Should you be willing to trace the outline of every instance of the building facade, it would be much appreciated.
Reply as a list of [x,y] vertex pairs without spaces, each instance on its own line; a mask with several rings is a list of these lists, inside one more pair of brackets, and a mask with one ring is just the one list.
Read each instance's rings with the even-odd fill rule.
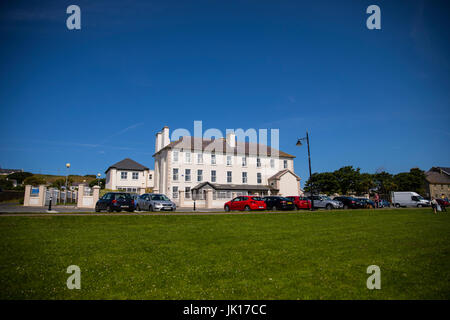
[[175,202],[179,201],[179,194],[183,191],[184,203],[189,206],[195,200],[203,200],[208,189],[213,189],[214,207],[222,207],[225,200],[229,200],[237,195],[247,194],[262,195],[277,194],[285,196],[292,195],[299,195],[300,189],[300,178],[294,174],[293,156],[265,145],[246,142],[237,142],[234,134],[227,135],[226,139],[207,139],[185,136],[172,143],[169,138],[169,127],[164,127],[161,132],[156,133],[155,154],[155,179],[154,192],[164,193]]
[[444,197],[450,198],[450,167],[433,167],[425,173],[426,178],[426,183],[427,197],[431,197],[440,198],[444,195]]
[[106,189],[127,191],[141,194],[145,193],[147,189],[153,188],[154,184],[154,170],[150,170],[149,168],[142,165],[131,159],[127,158],[110,166],[106,171]]

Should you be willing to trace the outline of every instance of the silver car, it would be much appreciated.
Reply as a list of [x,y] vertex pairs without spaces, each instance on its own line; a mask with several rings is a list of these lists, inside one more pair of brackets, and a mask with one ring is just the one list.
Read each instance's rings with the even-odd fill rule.
[[332,209],[338,209],[343,208],[343,203],[339,201],[335,200],[333,200],[327,196],[313,196],[314,206],[316,208],[324,208],[329,210]]
[[136,210],[139,211],[143,210],[154,211],[176,211],[176,204],[169,199],[168,197],[163,194],[146,193],[142,195],[137,199]]

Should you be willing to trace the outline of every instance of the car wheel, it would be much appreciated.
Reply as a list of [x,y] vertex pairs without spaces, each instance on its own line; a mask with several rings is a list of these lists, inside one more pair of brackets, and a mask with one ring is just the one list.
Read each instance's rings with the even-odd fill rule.
[[227,213],[228,212],[230,211],[230,208],[227,204],[224,209]]
[[251,210],[249,206],[247,206],[249,205],[245,206],[244,210],[246,211],[250,211]]
[[118,213],[122,211],[120,208],[115,211],[118,212]]
[[271,210],[274,211],[278,210],[276,209],[278,208],[274,205],[275,206],[272,206]]
[[108,206],[108,207],[107,211],[111,213],[113,212],[113,210],[112,206]]
[[326,207],[327,210],[331,210],[332,209],[332,205],[331,204],[327,204]]
[[396,203],[395,206],[396,208],[400,208],[400,204]]
[[130,209],[130,210],[127,211],[130,212],[131,212],[131,213],[135,211],[134,209]]
[[422,204],[418,204],[417,206],[418,208],[422,208],[423,207]]
[[95,207],[95,212],[100,212],[100,209],[97,207]]
[[344,204],[343,209],[348,209],[348,207],[349,206],[345,205]]
[[150,204],[148,210],[149,211],[153,212],[154,211],[152,206]]

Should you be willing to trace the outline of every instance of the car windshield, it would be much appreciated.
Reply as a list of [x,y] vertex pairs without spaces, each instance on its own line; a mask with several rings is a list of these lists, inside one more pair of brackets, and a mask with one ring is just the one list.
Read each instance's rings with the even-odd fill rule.
[[157,201],[169,201],[169,199],[164,195],[152,195],[151,198],[152,200]]
[[257,201],[262,201],[264,200],[260,197],[251,197],[252,200]]
[[323,200],[330,200],[332,199],[327,196],[323,196],[323,198],[322,196]]
[[121,194],[116,194],[115,197],[116,200],[128,199],[132,199],[131,198],[130,194],[126,193],[119,193]]
[[283,197],[281,197],[280,200],[289,201],[293,201],[291,199]]

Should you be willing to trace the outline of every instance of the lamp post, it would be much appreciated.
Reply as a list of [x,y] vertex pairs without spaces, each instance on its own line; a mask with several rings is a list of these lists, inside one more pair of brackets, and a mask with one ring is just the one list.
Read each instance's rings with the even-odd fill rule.
[[100,188],[100,180],[101,174],[99,173],[97,174],[98,180],[98,185]]
[[314,197],[313,188],[311,167],[310,151],[309,138],[308,131],[306,131],[306,137],[302,138],[299,138],[297,141],[296,146],[302,146],[302,141],[306,140],[307,144],[308,154],[309,172],[309,174],[310,178],[309,178],[311,185],[310,184],[311,202],[311,206],[310,210],[313,211],[314,209],[314,204],[313,195]]
[[[67,192],[68,176],[68,169],[67,171],[65,185],[65,191],[64,204],[66,204],[67,198]],[[66,168],[69,169],[70,167],[70,163],[66,163]]]

